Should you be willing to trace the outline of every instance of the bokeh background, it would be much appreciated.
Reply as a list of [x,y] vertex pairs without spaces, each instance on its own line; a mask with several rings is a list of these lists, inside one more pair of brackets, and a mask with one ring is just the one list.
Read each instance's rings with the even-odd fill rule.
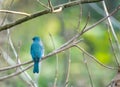
[[[88,14],[90,14],[90,18],[88,26],[92,25],[100,19],[104,17],[105,13],[101,2],[92,4],[84,4],[64,9],[62,12],[54,14],[50,14],[44,15],[28,21],[16,26],[11,29],[10,30],[10,35],[11,37],[16,50],[17,50],[20,60],[23,62],[27,61],[32,59],[30,55],[30,46],[32,42],[32,38],[35,36],[40,36],[43,42],[45,50],[45,55],[46,55],[54,50],[54,48],[51,40],[49,34],[50,33],[53,37],[56,48],[60,47],[63,44],[75,35],[79,31],[83,28],[86,23],[87,18]],[[107,65],[112,66],[116,66],[115,58],[114,57],[110,44],[107,30],[108,28],[106,22],[102,22],[102,23],[98,25],[91,30],[84,34],[81,38],[85,39],[79,45],[81,46],[87,51],[93,55],[101,62]],[[90,87],[90,79],[83,58],[82,52],[76,48],[71,48],[70,51],[71,60],[70,67],[69,87]],[[116,72],[115,70],[110,70],[103,67],[98,64],[87,56],[86,57],[94,86],[95,87],[105,87],[112,79],[115,76]],[[31,14],[46,9],[40,5],[37,1],[38,0],[15,0],[10,8],[8,8],[9,4],[10,4],[11,0],[0,0],[0,8],[3,9],[7,9],[29,13]],[[56,58],[57,57],[53,56],[43,61],[42,62],[41,71],[39,77],[39,87],[52,87],[54,82],[56,65]],[[68,64],[68,51],[64,51],[64,52],[58,54],[59,59],[58,70],[58,76],[57,87],[63,87],[65,83],[66,72]],[[3,87],[30,87],[18,76],[14,77],[0,82],[0,86]],[[0,47],[4,49],[9,55],[15,61],[15,57],[11,48],[8,43],[7,31],[3,31],[1,32],[0,33]],[[113,21],[113,26],[115,30],[119,40],[120,40],[120,27],[119,23],[120,19],[120,12],[118,12],[113,16],[115,20],[111,20]],[[120,4],[119,0],[105,0],[108,8],[109,12],[111,12]],[[7,23],[10,23],[23,17],[25,16],[9,14],[6,19],[5,23],[3,25]],[[54,6],[64,3],[68,3],[68,0],[51,0]],[[1,55],[0,60],[0,67],[9,66],[9,64],[5,61]],[[0,72],[0,76],[6,75],[16,71],[14,70],[10,70],[6,72]],[[82,15],[79,29],[76,29],[76,28],[78,24],[80,12]],[[26,71],[28,72],[30,76],[34,79],[34,76],[32,72],[32,68]],[[5,15],[4,13],[0,13],[0,19],[2,23],[3,18]],[[40,0],[44,3],[47,4],[47,0]],[[81,13],[81,8],[82,8],[82,12]]]

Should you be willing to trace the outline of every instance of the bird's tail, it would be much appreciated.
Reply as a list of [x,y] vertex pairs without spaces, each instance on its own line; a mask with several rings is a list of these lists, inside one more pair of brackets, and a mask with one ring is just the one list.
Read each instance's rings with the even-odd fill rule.
[[35,62],[34,65],[33,73],[39,73],[39,62]]
[[34,61],[34,66],[33,73],[39,73],[39,58],[36,58]]

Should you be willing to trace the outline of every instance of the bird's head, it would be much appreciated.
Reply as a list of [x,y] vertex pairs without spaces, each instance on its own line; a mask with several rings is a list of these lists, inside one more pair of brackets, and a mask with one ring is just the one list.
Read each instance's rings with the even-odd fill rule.
[[40,38],[37,36],[35,36],[35,38],[34,36],[32,40],[35,41],[40,41]]

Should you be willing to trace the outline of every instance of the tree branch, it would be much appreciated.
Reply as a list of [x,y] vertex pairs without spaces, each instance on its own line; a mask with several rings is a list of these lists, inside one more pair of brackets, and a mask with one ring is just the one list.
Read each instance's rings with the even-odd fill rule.
[[51,9],[49,7],[40,1],[38,0],[36,0],[40,5],[48,9]]
[[0,10],[0,13],[6,13],[15,14],[27,16],[30,16],[30,14],[22,12],[13,11],[9,10]]
[[[73,43],[69,45],[63,48],[62,48],[55,50],[47,55],[41,58],[43,59],[40,60],[43,60],[47,58],[48,57],[52,56],[65,50],[71,47],[73,47]],[[16,65],[2,68],[0,68],[0,71],[3,71],[11,69],[24,65],[28,64],[33,63],[33,60],[31,60],[20,64],[16,64]],[[80,42],[81,42],[81,40],[77,40],[79,41],[73,42],[76,44]],[[2,48],[1,51],[3,52]]]
[[[44,60],[45,59],[49,58],[49,56],[51,56],[61,52],[68,49],[72,47],[74,47],[74,45],[79,43],[81,41],[78,41],[74,42],[71,44],[67,46],[56,51],[56,50],[46,56],[43,57],[40,61],[40,62]],[[20,74],[33,66],[33,63],[31,64],[22,70],[16,72],[9,75],[4,76],[0,77],[0,81],[2,81],[9,78],[13,77]],[[32,62],[32,61],[31,60],[31,62]]]
[[[80,36],[91,29],[105,20],[109,17],[116,13],[120,8],[120,7],[119,5],[116,9],[107,16],[99,20],[99,21],[92,25],[84,29],[84,31],[79,33],[71,38],[71,39],[64,44],[59,48],[52,52],[42,58],[43,59],[49,57],[47,56],[51,56],[57,53],[59,49],[67,46],[68,45]],[[0,71],[4,71],[7,70],[18,67],[24,65],[34,62],[31,60],[26,62],[25,62],[21,64],[17,64],[13,66],[8,67],[0,68]]]
[[[51,11],[52,10],[49,9],[45,10],[32,14],[29,16],[19,19],[16,21],[12,23],[4,25],[5,26],[0,26],[0,31],[5,30],[9,28],[13,27],[20,24],[32,19],[46,14],[51,13]],[[73,1],[63,4],[53,7],[54,9],[55,10],[56,10],[62,7],[62,10],[65,8],[71,7],[77,5],[79,5],[81,2],[81,4],[90,3],[99,2],[104,0],[94,0],[88,1],[90,0],[84,1],[86,0],[76,0],[78,1]]]
[[[110,27],[109,29],[111,30],[111,33],[112,33],[113,37],[114,37],[115,43],[119,52],[120,52],[119,40],[118,40],[117,36],[114,30],[113,26],[111,21],[111,18],[109,18],[107,20],[108,21],[108,26]],[[104,9],[107,16],[109,15],[109,13],[107,9],[105,1],[102,1],[102,2]],[[117,59],[117,62],[118,62],[118,66],[120,66],[120,63],[119,60]],[[120,55],[118,55],[118,58]],[[116,57],[117,58],[117,57]]]
[[16,76],[20,74],[33,66],[33,64],[31,64],[24,69],[20,71],[18,71],[9,75],[1,77],[0,76],[0,81],[2,81],[9,78]]
[[89,68],[87,60],[85,56],[85,53],[83,51],[83,60],[87,70],[89,78],[90,79],[91,87],[94,87],[93,84],[92,78]]
[[79,45],[75,45],[77,48],[87,55],[100,65],[108,69],[117,70],[118,70],[118,67],[111,67],[107,66],[99,61],[98,59],[97,61],[97,58],[90,54],[81,47]]
[[71,49],[69,49],[68,52],[68,63],[66,76],[65,85],[64,87],[68,87],[70,74],[70,70],[71,60],[71,54],[70,53]]
[[[58,62],[59,64],[58,56],[59,55],[55,54],[56,58],[56,64],[55,77],[53,87],[57,87],[58,74],[58,69],[59,71],[58,64],[59,66]],[[55,43],[51,34],[49,33],[50,38],[52,42],[54,49],[55,51],[56,48]]]

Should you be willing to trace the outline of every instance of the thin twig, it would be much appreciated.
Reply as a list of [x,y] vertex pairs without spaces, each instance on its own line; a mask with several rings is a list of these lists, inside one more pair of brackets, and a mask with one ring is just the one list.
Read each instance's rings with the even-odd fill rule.
[[[110,17],[106,20],[108,20],[108,23],[110,27],[110,29],[115,40],[116,45],[120,53],[120,48],[118,39],[113,27]],[[107,5],[106,7],[105,1],[102,1],[103,6],[106,14],[108,17],[109,13],[107,9]],[[120,66],[119,60],[117,58],[117,60],[119,64],[118,65]],[[120,55],[119,54],[119,56],[120,56]]]
[[[50,9],[46,9],[48,10],[44,10],[33,14],[30,15],[32,16],[29,16],[19,19],[16,21],[12,23],[4,25],[5,26],[0,26],[0,31],[5,30],[9,28],[13,27],[20,24],[32,19],[46,14],[51,13]],[[61,9],[67,8],[72,6],[79,5],[81,3],[82,4],[86,3],[90,3],[99,2],[103,0],[89,0],[91,1],[85,0],[81,0],[75,1],[77,0],[73,1],[63,4],[59,5],[54,7],[54,10],[59,9],[61,7],[63,8]],[[118,8],[120,7],[116,8],[114,12],[112,13],[116,13],[120,8]],[[111,15],[110,14],[110,16],[111,16]]]
[[51,0],[48,0],[48,4],[50,9],[51,9],[51,12],[54,12],[54,9],[52,5]]
[[[71,47],[73,47],[73,44],[77,44],[81,42],[83,40],[78,40],[80,41],[77,41],[63,48],[62,48],[55,50],[47,55],[42,57],[41,60],[42,61],[49,57],[61,52],[70,48]],[[0,71],[3,71],[15,68],[21,66],[28,64],[33,63],[33,60],[32,60],[19,64],[17,64],[12,66],[1,68],[0,67]],[[2,48],[1,51],[2,52],[3,52]]]
[[16,76],[20,74],[33,66],[33,64],[30,64],[30,65],[23,69],[24,70],[18,71],[16,72],[9,75],[8,75],[1,77],[0,76],[0,81],[2,81],[9,78]]
[[91,85],[91,87],[93,87],[93,83],[91,74],[90,73],[89,68],[87,63],[87,59],[85,57],[85,53],[83,51],[83,59],[88,73]]
[[27,13],[14,11],[9,10],[0,10],[0,13],[6,13],[15,14],[27,16],[28,16],[32,15]]
[[[10,69],[14,69],[14,68],[22,66],[28,64],[32,63],[34,61],[30,60],[32,61],[28,61],[20,64],[17,64],[7,67],[0,68],[0,72],[3,71],[9,70]],[[1,48],[1,55],[3,55],[3,50]]]
[[[7,30],[8,37],[8,41],[12,49],[15,56],[18,61],[19,65],[21,63],[19,57],[18,59],[18,55],[15,49],[10,36],[10,29]],[[24,81],[30,85],[34,86],[34,84],[31,78],[27,72],[22,73],[24,74],[24,76],[22,74],[21,76]],[[14,0],[12,0],[9,6],[8,7],[9,10],[13,4]],[[2,24],[4,24],[6,17],[7,19],[8,11],[5,16],[3,22],[2,20]],[[21,66],[17,69],[18,71],[23,69],[23,67]],[[0,11],[4,11],[2,10],[0,10]],[[27,77],[27,80],[25,79]],[[23,77],[25,76],[25,78]],[[9,58],[10,58],[10,57],[9,56]],[[9,61],[8,60],[8,62],[9,62]]]
[[62,7],[62,6],[57,9],[54,9],[53,4],[52,6],[51,0],[48,0],[48,4],[50,8],[51,13],[56,13],[61,12],[63,8]]
[[[78,38],[80,35],[84,34],[86,32],[95,27],[96,25],[100,24],[102,22],[107,19],[108,17],[112,16],[114,14],[120,9],[120,6],[117,7],[113,12],[111,12],[111,14],[109,14],[109,16],[107,16],[99,20],[98,22],[95,23],[96,23],[86,28],[84,31],[85,31],[79,34],[78,34],[69,40],[69,41],[67,41],[65,44],[62,45],[61,47],[56,50],[52,52],[42,58],[47,58],[48,56],[51,56],[58,52],[59,53],[61,50],[58,49],[62,48],[68,45],[69,43],[73,42],[75,39]],[[33,62],[32,60],[31,61],[28,61],[21,64],[18,64],[14,66],[10,66],[11,67],[1,68],[0,71],[8,70],[8,69],[11,69],[16,67],[18,67],[22,65],[28,64]],[[56,52],[56,51],[58,51]],[[59,50],[59,51],[58,50]]]
[[[75,42],[70,45],[58,50],[56,50],[46,56],[42,57],[42,60],[41,58],[40,62],[46,59],[51,56],[66,50],[72,47],[74,47],[74,45],[79,43],[81,41],[77,41]],[[27,67],[20,71],[13,73],[12,74],[0,77],[0,81],[2,81],[9,78],[13,77],[20,74],[33,66],[33,63],[31,64]]]
[[[16,63],[5,51],[3,52],[2,50],[2,55],[5,60],[6,60],[9,65],[15,65]],[[22,80],[24,80],[28,85],[32,85],[32,87],[33,87],[34,83],[33,85],[33,81],[28,78],[25,77],[28,77],[24,75],[26,74],[22,73],[20,76]],[[16,66],[17,70],[15,71],[18,71],[23,70],[19,68],[22,66],[18,67],[18,69]]]
[[86,23],[81,31],[82,32],[85,30],[89,22],[90,16],[90,12],[87,17]]
[[93,55],[90,54],[81,47],[77,45],[75,45],[76,47],[87,55],[100,65],[108,69],[117,70],[118,70],[118,67],[113,67],[107,66],[102,63],[98,60],[97,61],[97,57],[96,59]]
[[[55,50],[56,51],[59,50],[60,48],[63,48],[65,47],[72,42],[77,38],[83,34],[93,28],[105,20],[109,17],[112,16],[114,14],[120,9],[120,6],[118,6],[117,8],[109,14],[109,16],[107,16],[99,20],[99,21],[88,27],[87,28],[85,28],[85,30],[82,33],[80,33],[73,37],[73,38],[70,39],[69,41],[68,41],[59,48]],[[8,70],[8,69],[11,69],[16,67],[18,67],[22,65],[28,64],[34,62],[32,60],[31,61],[27,61],[27,62],[13,66],[10,66],[10,67],[2,68],[0,69],[0,71]],[[54,55],[55,53],[54,51],[49,54],[47,56],[45,56],[43,58],[47,58],[47,56],[51,56]],[[3,27],[0,29],[1,32],[1,29],[4,30],[4,29],[7,29],[8,27],[6,27],[6,25],[4,26],[4,28]],[[26,20],[23,20],[26,21]],[[9,24],[7,25],[8,26]],[[10,25],[12,25],[10,24]],[[14,26],[14,25],[13,25]],[[12,27],[12,26],[11,27]]]
[[[7,12],[4,17],[3,18],[3,19],[0,25],[4,25],[4,23],[8,15]],[[11,1],[7,8],[10,9],[10,8],[13,4],[14,0],[11,0]]]
[[113,87],[114,81],[111,81],[110,83],[105,86],[106,87]]
[[18,57],[18,55],[15,49],[12,41],[10,35],[10,30],[8,29],[7,33],[8,37],[8,41],[11,47],[16,58]]
[[[18,54],[14,46],[10,36],[10,30],[8,28],[7,32],[8,30],[8,40],[10,45],[12,49],[14,54],[17,61],[17,64],[21,64],[21,62],[19,58]],[[30,76],[25,70],[23,73],[23,77],[24,76],[23,80],[29,84],[35,87],[36,84],[34,82]],[[25,69],[21,66],[16,69],[18,71]],[[25,79],[24,78],[27,78],[27,80]]]
[[120,10],[120,4],[118,7],[107,16],[101,19],[92,25],[84,29],[85,30],[79,33],[68,41],[64,44],[60,47],[63,47],[74,41],[74,40],[86,32],[97,26],[99,24],[111,16],[117,12],[118,12],[119,8]]
[[[59,55],[55,54],[56,58],[56,64],[55,77],[53,87],[57,87],[58,74],[58,64],[59,66],[58,61],[58,56]],[[49,32],[49,35],[51,39],[54,49],[55,51],[56,47],[52,36]]]
[[81,24],[82,16],[83,16],[82,13],[83,15],[82,10],[82,6],[83,5],[79,4],[80,11],[79,14],[79,18],[77,28],[78,31]]
[[110,44],[112,49],[113,55],[114,53],[115,60],[118,66],[120,66],[118,61],[118,57],[117,56],[112,42],[112,38],[110,34],[110,29],[108,29],[108,33]]
[[65,87],[68,87],[69,79],[70,69],[71,59],[70,50],[72,49],[69,49],[68,52],[68,65],[66,77],[65,83]]
[[48,9],[51,9],[49,7],[40,1],[38,0],[36,0],[39,4]]
[[[62,46],[55,50],[56,51],[60,49],[60,48],[64,48],[65,47],[75,40],[77,38],[83,34],[96,26],[105,20],[109,17],[116,13],[120,8],[120,6],[118,6],[115,10],[110,13],[109,16],[107,16],[101,19],[97,22],[90,26],[84,29],[84,31],[76,35],[64,44]],[[4,68],[1,68],[0,71],[8,70],[13,68],[18,67],[22,65],[24,65],[34,62],[32,60],[30,61],[24,62],[24,63],[13,66],[8,67]],[[47,58],[47,56],[51,56],[55,54],[54,50],[53,52],[49,53],[48,55],[43,57],[43,58]],[[7,28],[5,25],[5,28],[2,28],[3,30]]]
[[[9,29],[7,30],[8,40],[9,41],[10,45],[13,50],[13,51],[17,59],[17,54],[13,45],[11,38],[10,38],[10,30]],[[8,11],[8,10],[0,10],[0,12],[4,13],[3,12],[6,13],[1,23],[2,26],[4,24],[9,12],[10,13],[11,11]],[[28,85],[32,85],[33,86],[32,84],[31,84],[32,83],[32,81],[29,82],[29,81],[24,78],[23,74],[21,75],[22,78]],[[7,56],[7,59],[10,58],[9,60],[11,59],[11,62],[10,61],[7,61],[9,64],[15,64],[15,62],[14,61],[12,61],[12,59],[10,57]],[[13,0],[10,2],[10,5],[8,7],[9,10],[13,4],[14,0]],[[4,59],[6,56],[4,55]],[[19,70],[18,68],[17,70]],[[7,46],[8,47],[8,46]],[[7,48],[8,49],[8,48]],[[20,66],[21,67],[21,66]],[[29,76],[30,77],[30,76]],[[31,82],[31,83],[30,83]]]
[[[8,14],[6,13],[3,18],[2,23],[1,21],[1,26],[4,25],[8,16]],[[11,0],[7,8],[8,9],[10,9],[13,4],[14,0]],[[9,49],[8,44],[7,46],[7,52]],[[9,29],[8,30],[9,32]],[[8,39],[8,38],[7,37],[7,39]]]

